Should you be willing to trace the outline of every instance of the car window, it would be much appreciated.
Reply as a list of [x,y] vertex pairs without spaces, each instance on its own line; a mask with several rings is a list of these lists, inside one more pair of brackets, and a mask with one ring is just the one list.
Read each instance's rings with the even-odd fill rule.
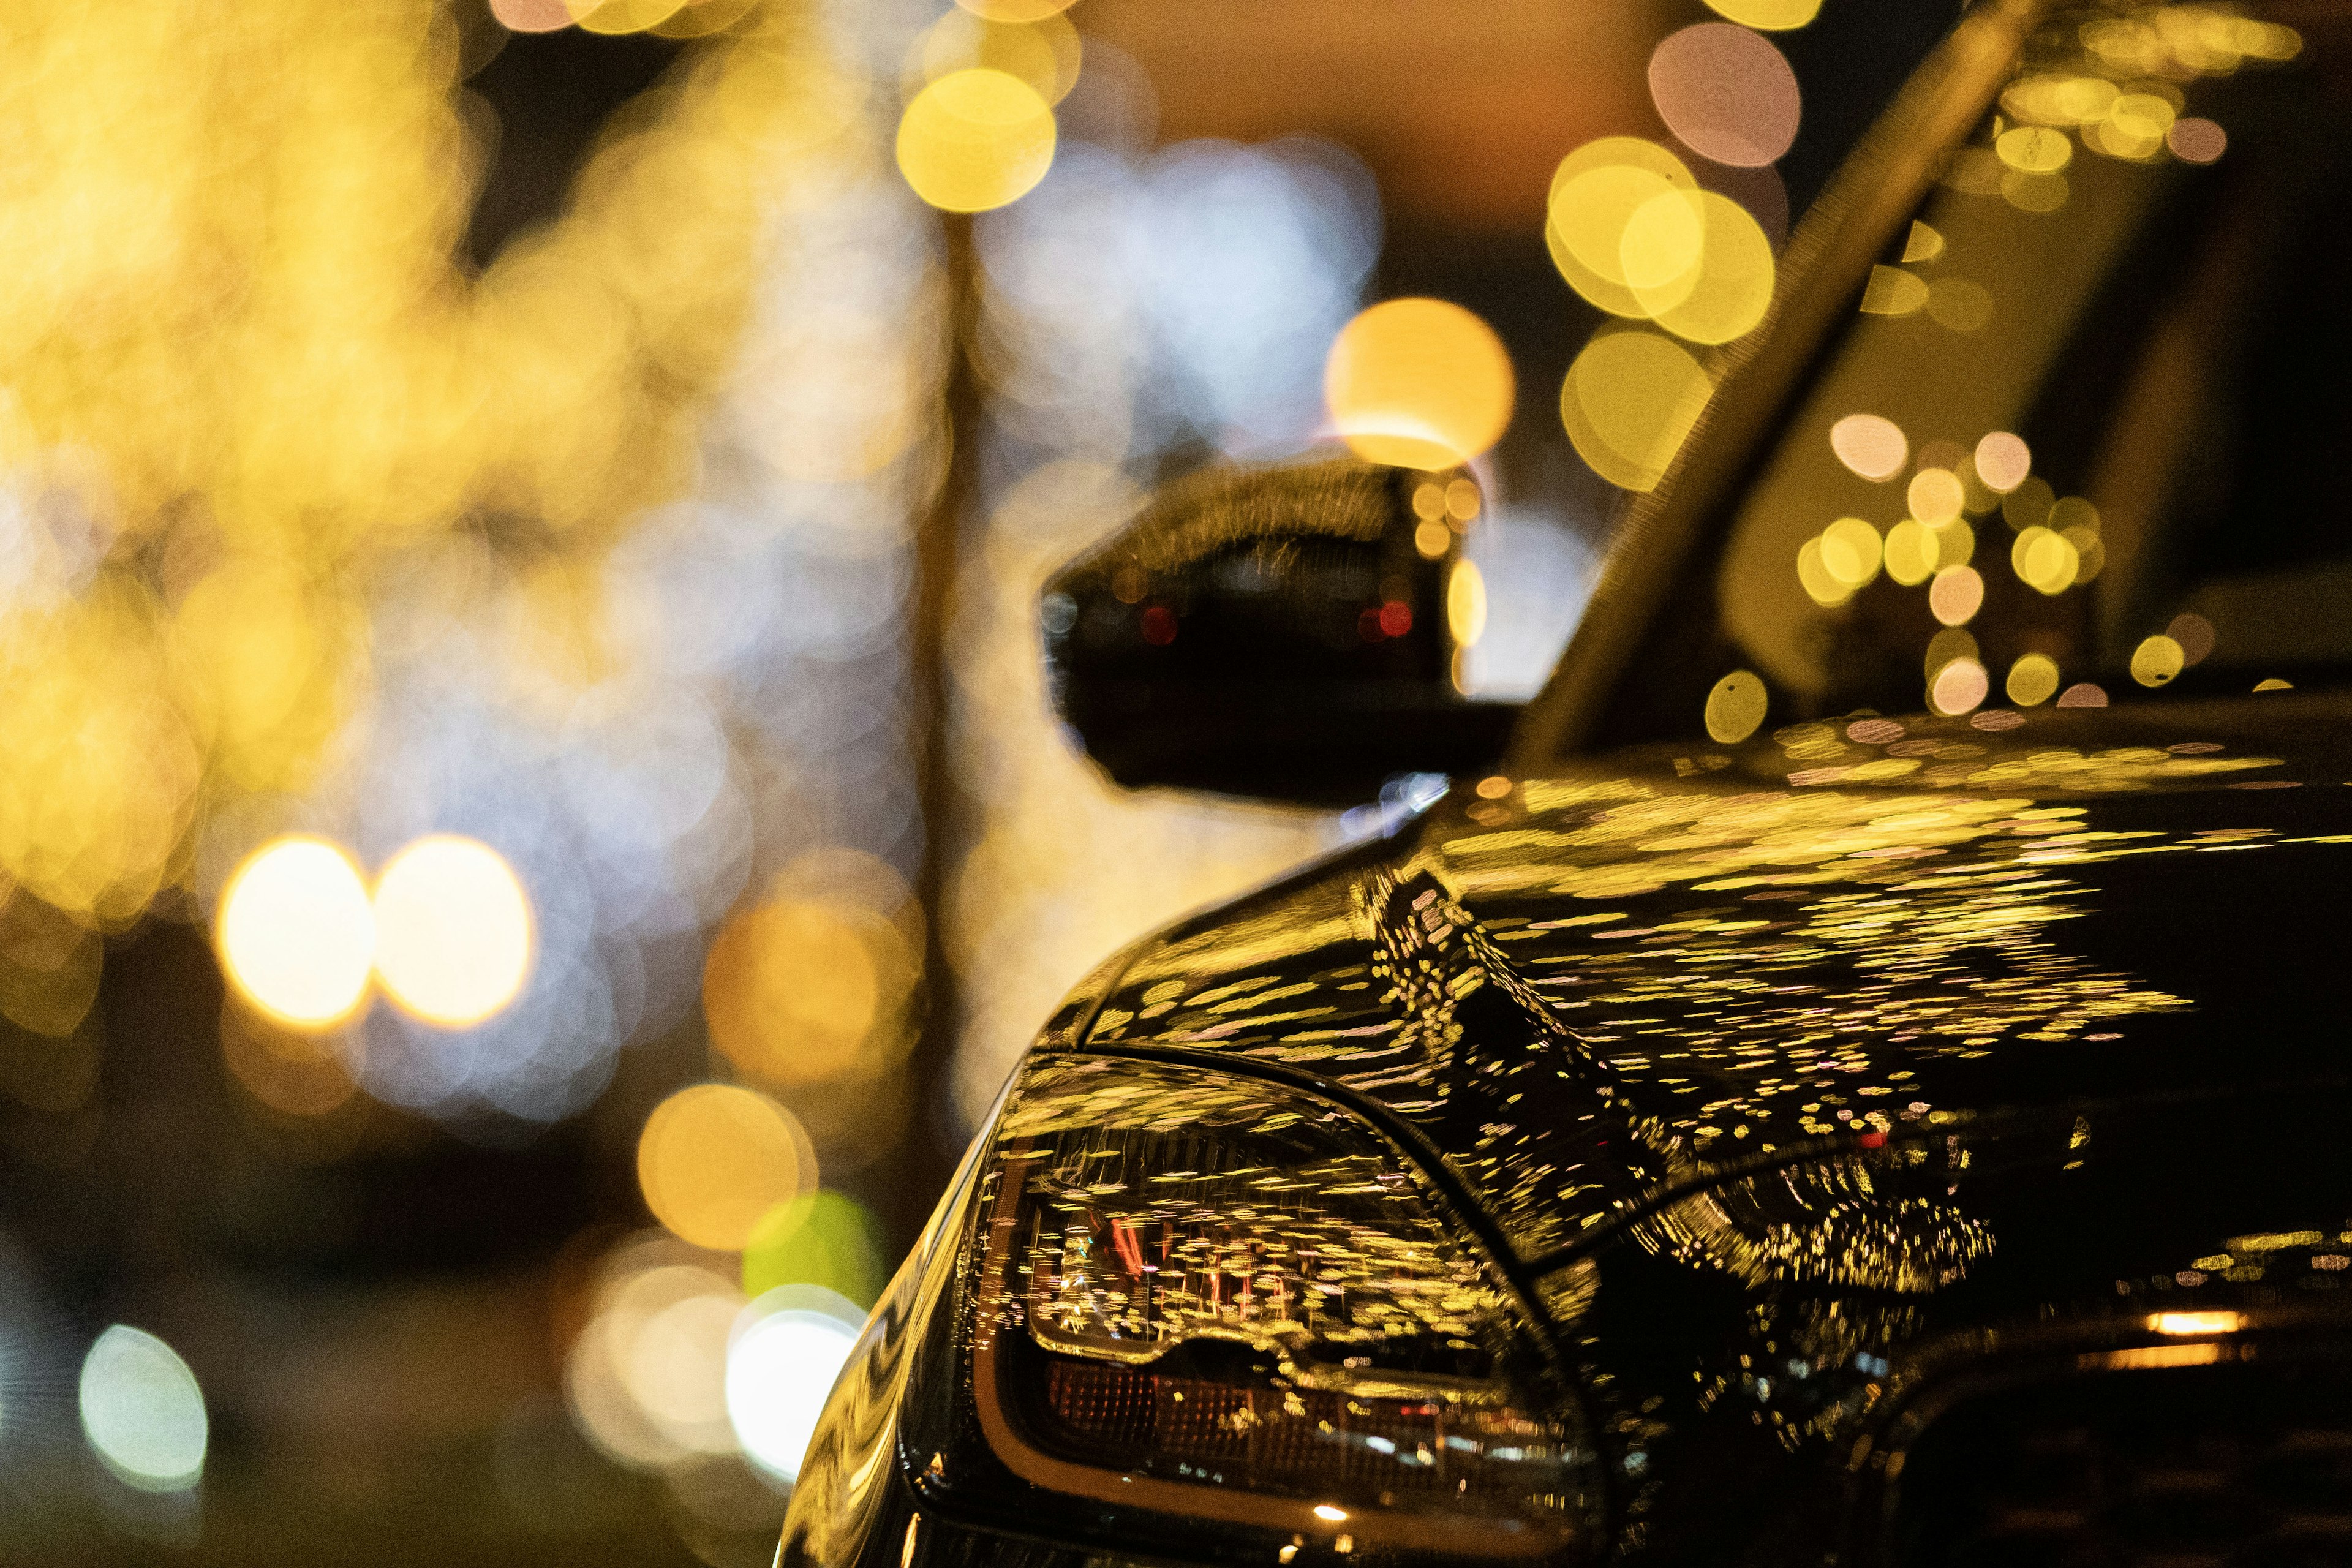
[[2334,38],[2187,7],[2132,18],[2072,16],[2039,35],[2001,100],[1868,279],[1856,307],[1706,559],[1695,565],[1629,680],[1642,700],[1617,707],[1612,739],[1742,738],[1760,724],[1834,715],[2118,704],[2352,675],[2352,118],[2324,71]]

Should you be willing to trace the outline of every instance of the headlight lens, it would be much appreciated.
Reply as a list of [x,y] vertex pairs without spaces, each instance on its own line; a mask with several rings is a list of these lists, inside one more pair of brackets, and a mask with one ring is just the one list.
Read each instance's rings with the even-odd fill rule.
[[1521,1308],[1402,1152],[1346,1109],[1289,1087],[1236,1075],[1126,1058],[1042,1058],[1024,1069],[982,1169],[966,1263],[966,1380],[976,1424],[994,1461],[1028,1487],[1099,1515],[1103,1507],[1164,1511],[1275,1542],[1278,1562],[1376,1550],[1412,1557],[1551,1557],[1591,1532],[1600,1501],[1596,1465],[1573,1406],[1534,1349]]

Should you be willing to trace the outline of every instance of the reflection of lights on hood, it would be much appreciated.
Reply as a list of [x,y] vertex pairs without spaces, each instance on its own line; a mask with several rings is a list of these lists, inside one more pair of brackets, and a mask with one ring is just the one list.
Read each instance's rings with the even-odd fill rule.
[[2234,1333],[2242,1326],[2242,1315],[2233,1311],[2170,1311],[2153,1314],[2147,1319],[2147,1327],[2151,1332],[2176,1337],[2187,1337]]
[[1312,1510],[1316,1516],[1328,1521],[1343,1521],[1349,1517],[1344,1510],[1329,1504],[1318,1504]]

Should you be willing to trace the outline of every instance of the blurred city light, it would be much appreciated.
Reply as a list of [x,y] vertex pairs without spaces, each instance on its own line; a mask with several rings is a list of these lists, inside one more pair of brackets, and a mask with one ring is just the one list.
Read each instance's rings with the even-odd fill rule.
[[160,1338],[119,1323],[104,1331],[84,1358],[79,1380],[79,1406],[83,1431],[94,1453],[119,1479],[142,1491],[172,1492],[193,1487],[202,1476],[209,1433],[206,1407],[197,1382],[179,1355]]
[[1333,341],[1326,361],[1324,387],[1333,426],[1357,454],[1375,462],[1432,469],[1456,467],[1487,452],[1509,424],[1516,383],[1507,354],[1490,326],[1460,306],[1434,299],[1399,299],[1375,305],[1355,316]]
[[342,850],[320,838],[289,837],[275,840],[247,858],[223,889],[216,922],[217,944],[226,976],[241,994],[269,1016],[297,1027],[327,1027],[351,1016],[363,1004],[375,952],[376,918],[361,871]]
[[734,1085],[703,1084],[679,1090],[662,1102],[647,1120],[638,1142],[638,1181],[648,1206],[668,1229],[696,1246],[721,1251],[741,1251],[764,1216],[815,1182],[804,1139],[786,1110],[761,1094]]
[[835,1191],[805,1192],[768,1213],[754,1228],[743,1248],[742,1289],[755,1299],[785,1285],[818,1285],[866,1308],[878,1299],[885,1277],[885,1256],[873,1215],[854,1200]]
[[1706,0],[1711,8],[1732,21],[1751,27],[1767,30],[1786,30],[1803,26],[1812,21],[1820,11],[1821,0]]
[[829,1291],[813,1286],[787,1286],[761,1296],[745,1308],[728,1353],[725,1384],[727,1411],[746,1457],[784,1482],[795,1479],[826,1398],[863,1327],[865,1309]]
[[417,840],[396,855],[379,876],[374,892],[375,967],[388,997],[425,1022],[455,1027],[479,1023],[507,1005],[520,991],[531,963],[532,923],[529,899],[510,867],[490,847],[461,835],[435,835]]
[[1009,205],[1034,187],[1053,163],[1056,133],[1051,103],[1030,83],[1003,69],[973,68],[952,71],[924,87],[908,104],[898,130],[897,154],[899,168],[917,195],[934,206],[951,212],[978,212]]
[[745,1300],[730,1281],[672,1243],[645,1241],[617,1249],[607,1260],[584,1327],[572,1342],[565,1366],[567,1401],[583,1432],[614,1461],[631,1468],[662,1471],[701,1457],[728,1455],[738,1447],[727,1408],[728,1339]]
[[1706,158],[1734,167],[1761,167],[1780,158],[1795,140],[1801,113],[1799,87],[1793,71],[1780,50],[1756,32],[1726,23],[1704,23],[1679,30],[1658,44],[1648,67],[1651,93],[1662,120],[1682,142]]

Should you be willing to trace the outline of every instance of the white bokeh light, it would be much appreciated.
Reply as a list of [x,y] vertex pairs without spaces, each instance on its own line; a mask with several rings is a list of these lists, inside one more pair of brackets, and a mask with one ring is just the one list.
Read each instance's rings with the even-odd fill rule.
[[208,1441],[208,1420],[203,1395],[194,1376],[175,1352],[161,1339],[137,1329],[115,1324],[100,1336],[85,1358],[79,1376],[79,1403],[82,1426],[93,1452],[119,1479],[141,1491],[182,1491],[200,1479]]
[[760,1298],[742,1311],[729,1352],[726,1376],[726,1410],[745,1456],[783,1481],[795,1480],[828,1395],[856,1342],[865,1313],[845,1299],[816,1286],[786,1286]]

